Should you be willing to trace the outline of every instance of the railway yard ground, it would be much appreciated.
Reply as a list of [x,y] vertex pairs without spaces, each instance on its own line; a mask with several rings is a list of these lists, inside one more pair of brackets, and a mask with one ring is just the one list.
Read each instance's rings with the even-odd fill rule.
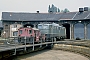
[[77,54],[69,52],[58,50],[44,50],[40,51],[28,54],[20,56],[14,57],[14,60],[89,60],[89,59],[85,57],[80,55],[81,54]]
[[61,42],[57,44],[55,44],[53,49],[58,50],[62,50],[71,52],[78,53],[90,59],[90,40],[74,40],[70,42],[67,41],[71,41],[70,40],[66,40],[67,42],[61,43]]
[[[14,60],[77,60],[75,59],[80,60],[89,60],[90,58],[90,40],[72,40],[66,39],[63,41],[57,41],[57,43],[55,43],[53,48],[50,50],[45,50],[39,51],[24,55],[17,56]],[[7,43],[6,45],[6,40],[0,40],[0,46],[4,45],[3,46],[5,45],[9,46],[11,45],[9,43],[9,45]],[[13,47],[14,43],[13,43],[11,44]],[[19,45],[20,44],[16,45],[19,46]]]
[[[89,47],[90,49],[90,40],[68,40],[70,39],[64,41],[68,41],[63,44],[68,44],[80,46]],[[70,41],[72,42],[67,42]]]

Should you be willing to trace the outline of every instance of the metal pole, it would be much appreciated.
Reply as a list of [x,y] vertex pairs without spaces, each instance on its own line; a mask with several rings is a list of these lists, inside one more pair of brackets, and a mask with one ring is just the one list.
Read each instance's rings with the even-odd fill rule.
[[41,43],[40,47],[42,47],[42,37],[41,39]]
[[70,39],[72,39],[72,36],[71,38],[72,34],[72,24],[70,24]]
[[6,32],[4,30],[5,40],[5,44],[7,44],[6,39]]
[[[54,33],[53,30],[54,26],[52,29],[52,36],[54,36],[53,33]],[[53,38],[55,37],[52,37],[52,46],[53,44]]]
[[72,38],[70,39],[74,39],[74,24],[72,24],[71,27],[71,34]]
[[33,51],[34,49],[34,37],[31,37],[32,40],[33,38]]
[[52,46],[53,44],[53,37],[52,39]]
[[84,29],[84,39],[87,39],[87,25],[85,23],[84,26],[85,24]]
[[26,35],[25,37],[25,52],[26,50]]
[[6,32],[5,35],[5,44],[7,44],[6,37]]
[[15,40],[16,40],[14,36],[15,47],[15,50],[14,55],[16,55],[16,41]]

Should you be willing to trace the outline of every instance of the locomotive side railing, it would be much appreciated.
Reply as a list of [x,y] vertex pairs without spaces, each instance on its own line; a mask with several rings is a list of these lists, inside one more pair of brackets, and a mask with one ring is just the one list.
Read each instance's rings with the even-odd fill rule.
[[[59,41],[59,42],[58,41],[54,41],[54,39],[52,37],[51,44],[53,46],[54,43],[54,48],[53,49],[60,49],[60,50],[71,51],[71,52],[79,53],[90,58],[90,40],[73,40],[73,41],[70,40],[70,41],[65,40],[65,41]],[[17,46],[19,46],[21,43],[19,43],[17,41],[18,40],[18,37],[12,37],[5,40],[7,43],[10,43],[8,45],[5,46],[8,46],[8,45],[13,45],[15,49],[15,52],[14,53],[16,55],[17,51],[16,51]],[[23,46],[24,46],[24,50],[26,50],[26,37],[24,38],[25,40],[24,40],[25,41]],[[32,50],[35,50],[35,46],[34,46],[34,38],[33,38],[33,43],[31,44],[32,45]],[[41,42],[39,43],[40,44],[40,47],[44,47],[42,46],[43,43],[41,39]],[[47,43],[46,46],[47,46]],[[18,44],[19,44],[19,45]]]

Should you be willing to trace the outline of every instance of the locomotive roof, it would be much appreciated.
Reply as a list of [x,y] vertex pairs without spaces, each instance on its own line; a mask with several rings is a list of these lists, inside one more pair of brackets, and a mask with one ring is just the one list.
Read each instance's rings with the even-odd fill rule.
[[5,21],[54,21],[67,20],[79,20],[90,19],[90,11],[85,11],[81,13],[77,11],[78,12],[74,12],[60,13],[32,13],[18,12],[2,12],[2,20]]
[[59,26],[59,24],[53,23],[52,24],[52,25],[57,26]]
[[34,28],[31,29],[35,30],[39,30],[40,29]]
[[58,27],[62,27],[64,26],[60,26]]
[[[20,29],[26,28],[30,28],[28,27],[20,27]],[[35,30],[40,30],[38,29],[34,27],[34,28],[31,29]]]
[[42,23],[37,25],[48,25],[59,26],[59,24],[55,23]]
[[51,23],[41,23],[37,25],[42,25],[46,24],[50,25],[48,24],[53,24]]

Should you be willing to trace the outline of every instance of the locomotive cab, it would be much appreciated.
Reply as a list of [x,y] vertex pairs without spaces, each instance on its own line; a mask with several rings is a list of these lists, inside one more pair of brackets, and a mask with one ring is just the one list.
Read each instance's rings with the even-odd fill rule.
[[31,28],[34,30],[34,38],[35,42],[39,42],[40,38],[40,33],[39,29],[35,28]]
[[18,42],[21,43],[25,43],[25,36],[26,38],[26,43],[32,43],[33,41],[31,39],[31,35],[33,38],[34,35],[33,34],[34,32],[32,28],[25,27],[23,28],[19,28],[18,31]]
[[25,38],[26,36],[26,43],[33,43],[33,39],[35,43],[36,42],[40,42],[40,34],[41,36],[39,29],[35,28],[27,27],[22,28],[18,29],[18,35],[19,33],[18,38],[19,43],[24,43],[25,41],[24,37]]

